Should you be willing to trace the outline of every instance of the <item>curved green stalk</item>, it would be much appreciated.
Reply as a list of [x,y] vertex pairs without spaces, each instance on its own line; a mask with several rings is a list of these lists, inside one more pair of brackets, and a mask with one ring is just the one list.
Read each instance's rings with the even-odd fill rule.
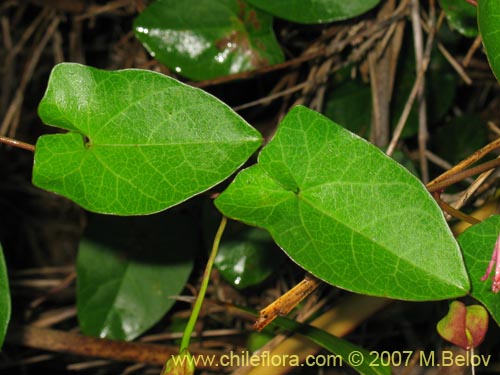
[[201,286],[190,317],[184,332],[179,352],[182,353],[184,349],[188,348],[191,336],[195,326],[206,292],[211,272],[218,249],[221,238],[227,223],[227,217],[223,216],[213,242],[212,249],[205,269]]

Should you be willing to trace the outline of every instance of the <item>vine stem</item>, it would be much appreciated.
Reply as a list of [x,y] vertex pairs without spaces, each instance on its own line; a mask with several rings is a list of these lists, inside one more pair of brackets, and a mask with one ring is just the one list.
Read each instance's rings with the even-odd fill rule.
[[2,143],[15,147],[27,150],[33,152],[35,151],[35,146],[31,144],[20,141],[10,138],[2,136],[0,136],[0,143]]
[[195,326],[205,296],[209,281],[211,272],[218,250],[221,238],[227,223],[227,217],[223,216],[220,224],[215,236],[210,254],[204,273],[199,293],[197,297],[190,317],[184,332],[179,351],[181,353],[188,348],[191,336]]

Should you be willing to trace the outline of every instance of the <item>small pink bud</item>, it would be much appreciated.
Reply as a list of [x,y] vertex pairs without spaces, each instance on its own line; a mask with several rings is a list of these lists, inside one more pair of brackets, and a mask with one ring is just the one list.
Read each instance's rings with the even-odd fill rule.
[[493,278],[492,287],[492,291],[497,294],[500,290],[500,234],[495,244],[494,250],[490,261],[487,268],[486,272],[481,279],[482,282],[488,280],[493,269],[494,264],[495,266],[495,270]]

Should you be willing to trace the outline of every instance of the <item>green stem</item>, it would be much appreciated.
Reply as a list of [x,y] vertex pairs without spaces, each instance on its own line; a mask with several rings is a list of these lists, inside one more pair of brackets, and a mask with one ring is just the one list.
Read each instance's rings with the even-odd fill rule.
[[219,244],[227,222],[227,218],[223,216],[213,242],[212,249],[205,269],[199,293],[196,300],[190,317],[184,332],[179,352],[182,353],[184,349],[188,348],[191,336],[195,326],[205,296],[209,281],[211,272],[217,252],[218,252]]

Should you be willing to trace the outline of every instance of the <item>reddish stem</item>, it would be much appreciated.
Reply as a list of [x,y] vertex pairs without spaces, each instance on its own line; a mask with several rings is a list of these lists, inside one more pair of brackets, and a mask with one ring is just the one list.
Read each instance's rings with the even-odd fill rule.
[[31,144],[16,140],[11,138],[0,136],[0,143],[2,143],[15,147],[27,150],[33,152],[35,151],[35,146]]

